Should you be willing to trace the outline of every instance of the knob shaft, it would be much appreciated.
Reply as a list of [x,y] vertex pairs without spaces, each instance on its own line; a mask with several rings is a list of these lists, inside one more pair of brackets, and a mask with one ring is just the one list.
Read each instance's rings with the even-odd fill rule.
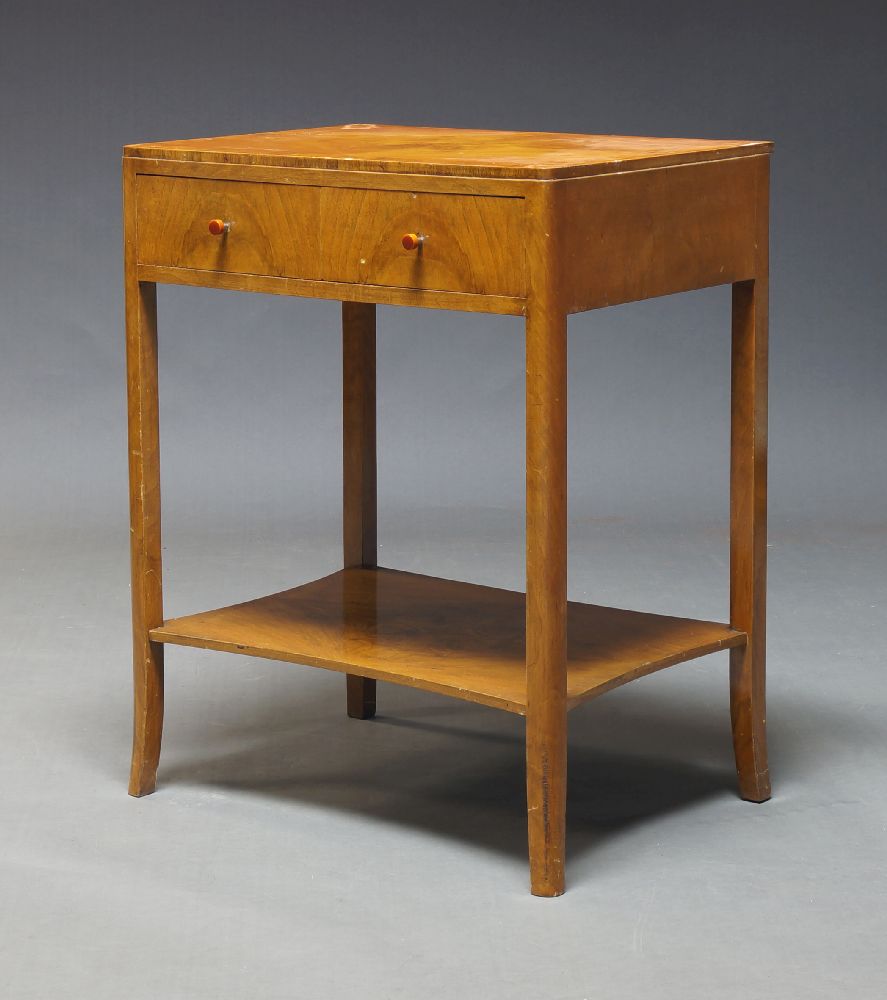
[[210,220],[208,227],[210,234],[215,236],[219,236],[229,231],[230,227],[230,223],[218,218]]

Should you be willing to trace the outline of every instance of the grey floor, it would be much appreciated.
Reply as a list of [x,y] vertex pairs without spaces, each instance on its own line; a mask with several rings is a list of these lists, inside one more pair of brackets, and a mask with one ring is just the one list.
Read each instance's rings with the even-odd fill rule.
[[[125,795],[130,728],[126,532],[98,517],[54,524],[37,514],[4,533],[3,646],[0,863],[0,994],[13,1000],[381,998],[823,998],[884,996],[887,829],[883,641],[887,523],[822,518],[774,520],[771,547],[770,730],[775,796],[767,805],[743,804],[734,793],[723,654],[676,667],[607,695],[571,714],[567,894],[558,900],[536,900],[527,891],[521,719],[434,695],[381,685],[379,717],[368,723],[345,719],[342,678],[332,673],[196,650],[169,649],[165,742],[157,794],[138,801]],[[578,518],[573,530],[571,596],[659,610],[717,616],[724,612],[724,523],[658,522],[630,517]],[[167,530],[167,606],[183,612],[292,585],[330,569],[336,553],[335,517],[285,519],[282,515],[211,530],[184,516]],[[473,509],[392,514],[383,559],[388,564],[510,586],[519,581],[519,512]]]

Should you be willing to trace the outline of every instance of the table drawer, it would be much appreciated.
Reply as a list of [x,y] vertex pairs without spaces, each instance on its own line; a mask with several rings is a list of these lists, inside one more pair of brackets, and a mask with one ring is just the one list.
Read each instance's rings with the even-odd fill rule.
[[[433,290],[518,296],[524,295],[523,198],[355,189],[149,175],[137,176],[138,263],[183,268]],[[410,232],[424,237],[416,250],[405,249],[401,240]],[[221,236],[210,233],[209,221],[219,219],[230,226]]]
[[[139,263],[239,273],[308,278],[321,278],[320,227],[319,220],[320,188],[301,186],[163,176],[139,175],[136,184]],[[220,235],[213,235],[207,226],[215,218],[230,224],[230,230]]]
[[[524,295],[523,198],[421,193],[364,189],[323,189],[321,208],[325,275],[329,280],[423,289],[518,296]],[[406,234],[417,234],[424,237],[418,249],[405,249],[401,241]]]

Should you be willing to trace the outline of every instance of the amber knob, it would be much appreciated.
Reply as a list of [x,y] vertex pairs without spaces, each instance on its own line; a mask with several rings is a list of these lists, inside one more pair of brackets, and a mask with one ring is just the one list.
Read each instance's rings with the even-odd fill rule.
[[216,218],[209,221],[208,228],[211,235],[219,236],[227,232],[230,228],[230,224],[219,218]]
[[422,234],[412,233],[407,233],[403,235],[401,242],[405,250],[415,250],[419,248],[426,237]]

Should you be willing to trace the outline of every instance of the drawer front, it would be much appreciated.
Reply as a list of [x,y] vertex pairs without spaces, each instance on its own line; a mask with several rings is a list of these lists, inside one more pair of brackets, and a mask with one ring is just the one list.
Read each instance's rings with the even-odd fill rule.
[[[321,200],[325,276],[329,280],[431,290],[522,296],[525,290],[523,238],[524,198],[325,188]],[[401,238],[410,233],[425,236],[417,250],[404,249]]]
[[[136,186],[139,263],[237,273],[310,278],[322,278],[319,239],[319,188],[288,185],[161,176],[138,175]],[[230,224],[230,230],[220,235],[211,234],[208,223],[215,218]]]
[[[523,198],[355,189],[149,175],[137,176],[138,263],[205,270],[481,294],[522,296],[525,290],[523,236]],[[424,237],[416,250],[405,249],[402,237],[411,233]],[[220,235],[211,234],[208,223],[217,218],[231,227]]]

